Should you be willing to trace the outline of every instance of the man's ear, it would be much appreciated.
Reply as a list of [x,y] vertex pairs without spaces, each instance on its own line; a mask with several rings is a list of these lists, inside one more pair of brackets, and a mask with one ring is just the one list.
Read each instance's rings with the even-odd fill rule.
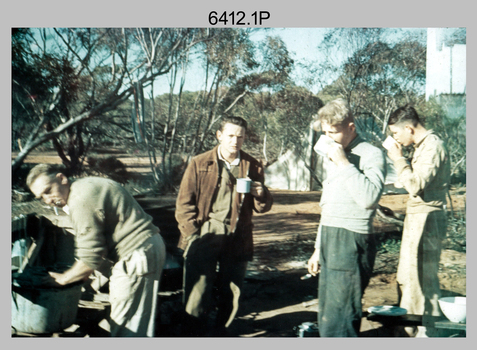
[[216,131],[216,136],[217,140],[221,141],[220,140],[222,135],[222,132],[219,130]]
[[68,179],[63,173],[59,173],[57,174],[56,175],[56,176],[60,181],[61,184],[64,185],[68,184]]
[[352,132],[356,132],[356,126],[354,122],[350,122],[349,124],[349,128]]
[[404,127],[406,131],[412,135],[414,134],[414,129],[415,128],[411,127],[411,125],[407,124],[409,125],[405,125]]
[[318,132],[322,132],[322,130],[321,121],[318,119],[314,119],[314,121],[312,123],[312,127],[314,131]]

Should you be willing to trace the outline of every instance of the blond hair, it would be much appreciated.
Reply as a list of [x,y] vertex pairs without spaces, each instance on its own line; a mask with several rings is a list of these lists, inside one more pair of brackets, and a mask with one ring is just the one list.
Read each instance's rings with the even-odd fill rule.
[[42,175],[46,175],[52,179],[59,173],[64,173],[66,168],[62,165],[58,164],[38,164],[31,169],[26,179],[26,183],[28,187],[32,187],[31,186],[38,177]]
[[330,125],[343,125],[347,122],[352,122],[353,118],[352,114],[346,101],[342,98],[339,98],[329,102],[318,111],[318,118],[320,122],[324,122]]

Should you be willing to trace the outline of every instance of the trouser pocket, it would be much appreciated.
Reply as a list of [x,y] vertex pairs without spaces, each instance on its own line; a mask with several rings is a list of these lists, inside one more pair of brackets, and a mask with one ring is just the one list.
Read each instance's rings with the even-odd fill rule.
[[329,269],[345,271],[352,271],[357,268],[358,256],[358,251],[354,233],[344,229],[324,226],[322,227],[321,242],[321,251],[320,258],[323,264]]

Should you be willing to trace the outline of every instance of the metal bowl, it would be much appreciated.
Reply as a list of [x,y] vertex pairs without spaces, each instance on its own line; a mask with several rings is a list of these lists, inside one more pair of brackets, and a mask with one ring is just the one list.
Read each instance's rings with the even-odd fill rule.
[[466,297],[443,297],[438,300],[441,309],[443,313],[451,322],[460,323],[466,323]]

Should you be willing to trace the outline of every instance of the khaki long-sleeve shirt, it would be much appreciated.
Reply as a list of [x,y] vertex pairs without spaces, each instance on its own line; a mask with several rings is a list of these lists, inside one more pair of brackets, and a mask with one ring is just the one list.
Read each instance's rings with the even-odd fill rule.
[[425,137],[415,145],[414,155],[410,164],[403,158],[399,159],[394,162],[398,175],[398,181],[402,184],[409,194],[409,199],[407,205],[407,213],[416,213],[429,212],[437,210],[442,210],[446,202],[446,195],[448,191],[450,182],[450,162],[447,150],[443,141],[429,129]]

